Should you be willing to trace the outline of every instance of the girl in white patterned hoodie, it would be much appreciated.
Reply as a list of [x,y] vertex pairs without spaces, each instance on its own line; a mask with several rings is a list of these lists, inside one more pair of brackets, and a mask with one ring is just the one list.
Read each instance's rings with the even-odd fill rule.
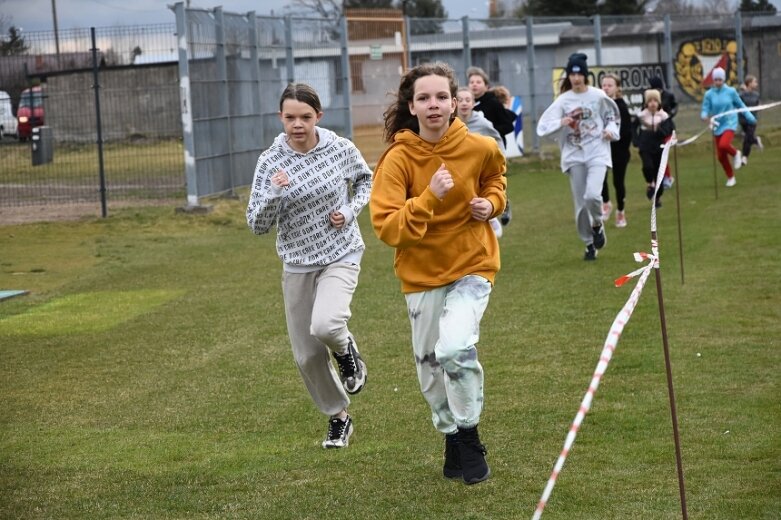
[[[275,138],[273,145],[259,156],[246,215],[248,225],[255,234],[265,234],[275,223],[277,227],[276,249],[283,264],[283,294],[288,332],[296,364],[315,404],[329,419],[328,433],[322,444],[323,448],[342,448],[347,446],[353,427],[347,408],[350,402],[348,395],[358,393],[365,383],[367,371],[352,334],[347,327],[352,297],[357,285],[361,258],[365,248],[357,221],[358,214],[368,202],[372,183],[372,172],[353,143],[329,130],[316,126],[323,114],[319,97],[312,87],[301,83],[288,85],[281,96],[279,116],[285,131]],[[333,357],[339,370],[338,376],[330,360],[329,352]]]

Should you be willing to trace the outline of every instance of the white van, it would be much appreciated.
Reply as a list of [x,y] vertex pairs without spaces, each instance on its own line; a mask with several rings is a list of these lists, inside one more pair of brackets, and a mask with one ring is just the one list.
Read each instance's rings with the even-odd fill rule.
[[15,137],[17,136],[17,120],[12,111],[11,99],[8,93],[4,91],[0,91],[0,139],[2,139],[4,135],[11,135]]

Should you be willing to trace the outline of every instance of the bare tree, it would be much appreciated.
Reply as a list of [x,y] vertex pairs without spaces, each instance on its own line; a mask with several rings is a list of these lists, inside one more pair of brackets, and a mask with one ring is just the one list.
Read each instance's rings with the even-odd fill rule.
[[703,9],[692,2],[687,0],[658,0],[649,12],[653,14],[689,15],[694,14],[704,14]]
[[292,0],[292,4],[291,11],[300,11],[295,14],[310,15],[316,15],[325,18],[335,18],[341,15],[343,2],[339,0]]
[[703,3],[707,14],[731,14],[735,12],[737,8],[737,6],[733,1],[729,0],[704,0]]

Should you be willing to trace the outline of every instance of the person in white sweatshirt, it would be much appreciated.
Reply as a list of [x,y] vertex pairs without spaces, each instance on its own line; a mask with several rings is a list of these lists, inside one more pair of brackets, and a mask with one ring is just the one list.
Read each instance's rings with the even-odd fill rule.
[[[288,332],[295,361],[305,384],[316,406],[329,417],[328,433],[321,445],[325,448],[345,448],[353,431],[352,419],[346,410],[350,402],[348,394],[357,394],[365,384],[367,371],[347,322],[351,316],[350,305],[358,280],[361,258],[365,248],[357,221],[358,214],[368,202],[372,184],[372,172],[353,143],[329,130],[316,126],[323,114],[319,97],[312,87],[300,83],[288,85],[281,96],[279,116],[285,131],[276,137],[271,147],[261,153],[257,163],[246,215],[249,228],[258,235],[268,232],[273,225],[277,226],[276,250],[283,263],[282,286]],[[339,375],[330,361],[331,356],[335,359]]]
[[[490,121],[486,118],[482,112],[474,110],[475,102],[473,92],[467,87],[460,87],[456,93],[457,109],[457,116],[462,122],[466,124],[468,131],[493,138],[503,155],[505,154],[505,147],[502,137]],[[498,217],[488,220],[497,238],[501,238],[503,234],[503,229]]]
[[570,56],[566,68],[566,76],[562,82],[561,93],[545,111],[541,117],[537,127],[537,134],[542,137],[558,132],[561,152],[561,170],[569,177],[575,212],[575,220],[579,236],[586,246],[584,261],[596,260],[598,250],[606,244],[605,230],[602,219],[602,188],[607,169],[612,166],[610,142],[619,139],[620,114],[616,103],[600,89],[589,86],[587,60],[584,54],[576,53]]

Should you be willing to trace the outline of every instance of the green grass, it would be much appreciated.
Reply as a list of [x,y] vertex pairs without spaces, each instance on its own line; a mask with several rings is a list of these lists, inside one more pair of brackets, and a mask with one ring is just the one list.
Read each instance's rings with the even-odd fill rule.
[[[198,217],[159,207],[113,211],[110,219],[0,227],[0,289],[29,289],[29,295],[0,302],[0,518],[243,518],[502,519],[530,518],[596,365],[608,327],[634,287],[613,288],[614,279],[637,268],[631,253],[649,249],[649,210],[636,154],[628,171],[627,229],[608,228],[608,244],[595,264],[582,262],[582,245],[575,234],[568,184],[553,160],[522,159],[512,163],[508,181],[514,216],[501,241],[503,266],[483,322],[480,355],[486,371],[486,404],[480,428],[494,475],[487,483],[469,487],[441,478],[442,438],[433,429],[415,377],[403,299],[392,271],[392,251],[374,238],[365,212],[360,219],[367,245],[351,323],[369,367],[369,384],[350,406],[357,428],[347,451],[325,451],[319,447],[327,422],[313,406],[293,364],[286,333],[274,236],[253,237],[244,224],[244,201],[218,200],[213,213]],[[659,219],[662,279],[691,519],[779,518],[781,507],[781,305],[781,178],[778,174],[779,150],[755,152],[734,189],[725,189],[720,171],[716,199],[708,146],[685,148],[678,155],[685,279],[681,284],[674,192],[666,193]],[[652,276],[616,351],[543,516],[548,519],[675,519],[680,511],[655,283]]]
[[[0,190],[7,191],[5,199],[16,205],[27,204],[38,204],[43,200],[63,199],[67,201],[96,200],[99,183],[99,163],[97,146],[93,143],[82,144],[54,142],[54,161],[42,165],[32,166],[30,142],[12,142],[0,146]],[[158,140],[114,141],[105,143],[103,151],[104,173],[110,198],[157,199],[163,197],[172,198],[185,195],[184,162],[182,143],[180,139],[162,139]]]

